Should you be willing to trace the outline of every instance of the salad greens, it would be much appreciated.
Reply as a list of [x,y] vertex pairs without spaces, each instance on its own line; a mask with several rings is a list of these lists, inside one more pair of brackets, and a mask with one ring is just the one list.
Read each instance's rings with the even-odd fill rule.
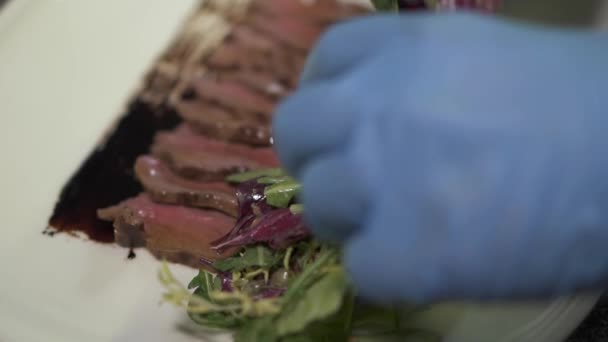
[[263,246],[260,245],[248,248],[241,252],[239,256],[233,257],[213,263],[213,267],[218,270],[224,272],[226,271],[239,272],[252,267],[258,267],[262,269],[268,269],[277,264],[277,262],[282,260],[280,253],[274,253],[269,249]]
[[234,174],[227,177],[226,180],[233,183],[241,183],[249,180],[256,179],[263,177],[267,178],[274,177],[282,177],[286,175],[283,169],[260,169],[258,170],[252,171]]
[[[320,242],[301,232],[307,231],[301,219],[303,206],[295,201],[302,186],[278,168],[234,175],[227,178],[231,182],[240,183],[237,193],[241,212],[235,228],[228,235],[253,236],[257,238],[237,238],[242,251],[232,257],[214,262],[203,260],[198,275],[193,278],[187,288],[176,280],[164,262],[158,276],[166,291],[163,296],[164,300],[185,309],[193,321],[208,328],[233,331],[236,341],[288,341],[293,342],[316,341],[391,341],[396,340],[435,341],[439,339],[436,335],[423,331],[405,329],[401,323],[419,308],[408,306],[382,307],[367,304],[358,299],[340,259],[340,249]],[[251,221],[263,221],[278,213],[282,220],[270,221],[282,226],[273,230],[258,230]],[[280,243],[266,238],[266,234],[274,234],[272,239],[283,239]],[[300,233],[290,233],[290,229]]]
[[[294,180],[288,177],[285,177],[281,179],[275,179],[274,178],[275,182],[266,187],[264,193],[266,197],[266,201],[269,205],[280,208],[284,208],[288,206],[295,196],[297,196],[302,186]],[[267,182],[262,184],[268,184]],[[268,177],[262,178],[267,179]]]

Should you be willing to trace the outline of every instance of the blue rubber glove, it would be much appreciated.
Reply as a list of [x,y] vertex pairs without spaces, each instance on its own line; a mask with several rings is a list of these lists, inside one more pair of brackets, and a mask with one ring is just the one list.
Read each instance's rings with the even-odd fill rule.
[[305,216],[319,237],[344,244],[346,264],[362,296],[381,301],[399,299],[423,303],[449,299],[487,299],[545,297],[602,285],[608,280],[608,152],[604,151],[608,137],[608,34],[533,27],[470,14],[430,14],[401,16],[380,15],[340,24],[324,35],[309,59],[300,89],[280,105],[273,125],[276,148],[285,167],[302,181]]

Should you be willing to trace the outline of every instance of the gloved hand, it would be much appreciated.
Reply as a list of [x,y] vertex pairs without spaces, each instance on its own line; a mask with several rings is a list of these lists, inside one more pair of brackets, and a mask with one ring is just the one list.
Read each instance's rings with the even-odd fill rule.
[[608,138],[608,35],[601,33],[561,31],[466,14],[417,15],[400,16],[380,15],[338,25],[323,36],[307,64],[300,89],[279,107],[273,127],[277,152],[287,169],[302,181],[305,216],[319,237],[344,244],[346,264],[362,296],[382,301],[400,299],[423,303],[449,299],[481,299],[543,297],[596,286],[608,279],[608,176],[606,142]]

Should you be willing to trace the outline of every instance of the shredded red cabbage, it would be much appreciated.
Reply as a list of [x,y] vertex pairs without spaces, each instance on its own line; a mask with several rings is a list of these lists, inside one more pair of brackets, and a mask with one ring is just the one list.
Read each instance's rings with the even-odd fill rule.
[[219,277],[221,284],[221,291],[224,292],[231,292],[233,291],[232,280],[232,276],[231,272],[222,272],[217,275]]
[[310,236],[310,230],[306,227],[300,214],[294,214],[287,208],[275,208],[267,204],[264,192],[265,184],[259,184],[256,179],[239,184],[237,191],[237,197],[239,205],[239,215],[234,228],[226,235],[212,243],[212,248],[220,252],[231,247],[245,246],[258,243],[267,243],[270,248],[281,249],[288,247],[294,243]]
[[294,214],[287,208],[280,208],[258,215],[245,217],[242,222],[238,222],[234,229],[226,236],[229,238],[222,238],[221,241],[215,242],[212,247],[220,252],[230,247],[245,246],[260,243],[267,243],[270,248],[277,249],[282,249],[310,236],[310,231],[303,222],[302,216],[298,214]]

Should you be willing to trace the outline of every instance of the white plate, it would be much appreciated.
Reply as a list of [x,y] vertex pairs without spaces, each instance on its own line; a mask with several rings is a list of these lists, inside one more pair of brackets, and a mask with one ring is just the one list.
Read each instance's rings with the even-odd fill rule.
[[[120,112],[144,72],[173,35],[181,20],[195,4],[195,0],[12,0],[0,14],[0,149],[3,155],[0,200],[3,236],[0,240],[0,340],[4,342],[41,341],[190,341],[196,338],[184,332],[189,324],[181,311],[169,306],[158,306],[161,288],[156,280],[157,262],[142,250],[134,261],[126,261],[126,250],[63,236],[48,237],[41,234],[61,187],[95,145],[101,134]],[[424,318],[436,328],[447,330],[448,341],[555,341],[568,335],[595,303],[597,296],[593,294],[546,303],[478,307],[467,305],[446,305],[435,309]],[[175,266],[174,270],[185,283],[196,273],[192,270]]]

